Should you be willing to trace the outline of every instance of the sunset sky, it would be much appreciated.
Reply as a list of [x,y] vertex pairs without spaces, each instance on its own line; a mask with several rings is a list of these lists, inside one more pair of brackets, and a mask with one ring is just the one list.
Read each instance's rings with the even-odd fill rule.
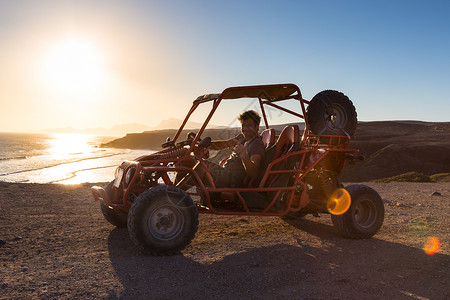
[[[449,121],[450,101],[450,1],[233,1],[119,1],[7,0],[0,2],[0,132],[25,132],[70,126],[78,129],[101,127],[108,128],[120,123],[138,123],[153,126],[168,118],[183,118],[195,97],[205,93],[217,93],[230,86],[277,83],[296,83],[307,100],[323,89],[341,90],[354,101],[360,121],[396,120]],[[224,124],[231,117],[224,113]]]

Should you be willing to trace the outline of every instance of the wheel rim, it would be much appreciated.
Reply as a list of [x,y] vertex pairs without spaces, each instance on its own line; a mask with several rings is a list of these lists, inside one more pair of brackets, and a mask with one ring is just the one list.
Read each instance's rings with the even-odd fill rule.
[[165,204],[159,206],[155,209],[151,211],[147,212],[146,221],[146,228],[148,229],[148,233],[154,237],[161,240],[170,240],[176,237],[181,232],[184,221],[183,215],[177,207],[170,205]]
[[355,208],[354,214],[354,218],[357,225],[363,228],[369,228],[375,224],[377,217],[376,209],[374,204],[371,201],[367,200],[361,200]]
[[325,115],[326,123],[329,128],[334,129],[340,129],[345,127],[348,121],[347,113],[346,112],[344,108],[340,105],[334,102],[331,106],[331,111],[327,111]]

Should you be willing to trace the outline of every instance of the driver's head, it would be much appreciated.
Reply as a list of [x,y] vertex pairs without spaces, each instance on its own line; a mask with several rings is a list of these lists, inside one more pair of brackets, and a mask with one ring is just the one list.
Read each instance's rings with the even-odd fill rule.
[[259,126],[261,118],[257,112],[253,110],[248,110],[239,115],[238,119],[241,123],[241,127],[242,133],[244,136],[246,140],[250,140],[257,136],[258,134]]

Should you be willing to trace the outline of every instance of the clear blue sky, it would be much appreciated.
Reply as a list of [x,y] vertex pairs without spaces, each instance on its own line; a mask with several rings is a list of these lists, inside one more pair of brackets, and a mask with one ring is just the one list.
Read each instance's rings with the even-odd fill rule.
[[[22,131],[30,128],[73,127],[110,127],[115,124],[136,122],[152,126],[169,117],[183,118],[192,101],[200,94],[218,92],[229,86],[288,82],[298,84],[305,98],[310,99],[321,90],[334,89],[342,91],[354,101],[360,121],[394,120],[449,121],[450,101],[450,1],[163,1],[17,1],[0,1],[0,65],[0,99],[2,107],[0,114],[0,131]],[[37,67],[52,45],[64,44],[67,39],[75,39],[74,48],[90,45],[101,58],[96,70],[84,67],[79,78],[50,75]],[[38,80],[46,76],[53,79],[51,89]],[[67,80],[83,82],[86,86],[80,92],[81,83],[75,86],[69,84]],[[89,74],[103,74],[89,80]],[[97,88],[88,90],[89,83]]]

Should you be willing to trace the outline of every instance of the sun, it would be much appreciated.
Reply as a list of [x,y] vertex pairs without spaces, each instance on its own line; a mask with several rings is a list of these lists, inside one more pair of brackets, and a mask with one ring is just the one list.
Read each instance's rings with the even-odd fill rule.
[[101,82],[105,76],[105,72],[103,64],[103,58],[99,50],[91,43],[87,41],[74,38],[69,38],[50,47],[44,56],[42,63],[43,79],[47,87],[54,92],[64,92],[65,94],[84,93],[94,90]]

